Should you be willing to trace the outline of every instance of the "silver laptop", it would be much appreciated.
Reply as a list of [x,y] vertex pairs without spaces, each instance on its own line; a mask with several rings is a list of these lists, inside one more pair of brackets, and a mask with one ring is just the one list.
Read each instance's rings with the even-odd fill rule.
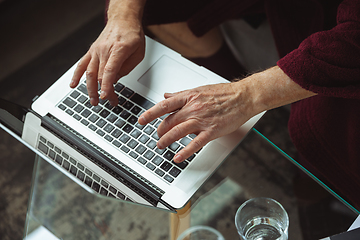
[[[13,134],[22,142],[88,191],[92,193],[175,211],[183,207],[191,197],[211,175],[245,136],[255,123],[259,120],[263,113],[255,116],[233,133],[210,142],[199,151],[182,163],[176,165],[172,160],[174,154],[189,143],[195,136],[189,135],[162,150],[156,148],[157,137],[156,128],[166,116],[160,118],[144,126],[138,125],[137,120],[141,113],[163,99],[164,92],[175,92],[208,84],[223,83],[228,82],[214,73],[187,60],[177,53],[147,37],[145,59],[128,75],[120,79],[114,88],[119,98],[119,106],[113,107],[106,101],[100,101],[98,106],[91,106],[87,95],[85,74],[76,89],[70,89],[69,84],[77,64],[71,68],[35,101],[26,116],[19,135]],[[2,127],[11,133],[7,127],[2,124]]]

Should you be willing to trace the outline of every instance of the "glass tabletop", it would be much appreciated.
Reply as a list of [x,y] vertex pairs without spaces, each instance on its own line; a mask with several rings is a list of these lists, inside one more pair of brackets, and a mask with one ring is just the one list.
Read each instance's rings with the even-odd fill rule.
[[[311,185],[320,196],[318,200],[318,194],[314,194],[314,189],[307,189],[301,193],[294,185],[294,180],[301,174],[301,166],[291,163],[291,157],[270,141],[257,130],[253,129],[242,142],[228,157],[218,169],[195,194],[187,205],[176,214],[157,208],[92,194],[88,192],[40,157],[36,157],[30,198],[24,235],[25,239],[38,239],[34,236],[42,229],[56,239],[175,239],[185,230],[192,226],[208,226],[217,230],[227,239],[239,239],[234,223],[235,213],[238,207],[248,199],[256,197],[270,197],[282,203],[290,218],[289,239],[317,239],[347,230],[357,215],[339,200],[323,191],[319,184],[315,182]],[[319,211],[319,206],[330,205]],[[265,158],[262,150],[267,152]],[[317,212],[312,211],[315,206]]]

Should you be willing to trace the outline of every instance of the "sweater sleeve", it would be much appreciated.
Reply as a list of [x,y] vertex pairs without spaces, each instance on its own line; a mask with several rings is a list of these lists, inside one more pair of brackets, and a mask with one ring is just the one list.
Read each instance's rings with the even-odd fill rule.
[[280,59],[277,64],[290,78],[301,86],[306,89],[324,96],[356,99],[360,99],[360,0],[344,0],[339,6],[337,14],[337,24],[332,30],[318,32],[311,35],[302,42],[299,47]]

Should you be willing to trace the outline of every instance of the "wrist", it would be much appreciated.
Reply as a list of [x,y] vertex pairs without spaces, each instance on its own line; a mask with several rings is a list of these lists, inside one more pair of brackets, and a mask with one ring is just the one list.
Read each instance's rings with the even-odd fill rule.
[[107,13],[108,22],[118,22],[122,20],[131,21],[137,21],[140,25],[142,21],[143,12],[146,0],[110,0],[109,5],[109,7]]
[[253,114],[257,114],[264,111],[269,110],[295,102],[312,96],[317,95],[316,94],[303,88],[291,79],[277,66],[276,66],[261,72],[256,73],[236,83],[240,87],[241,87],[240,91],[246,92],[243,94],[248,98],[246,106]]

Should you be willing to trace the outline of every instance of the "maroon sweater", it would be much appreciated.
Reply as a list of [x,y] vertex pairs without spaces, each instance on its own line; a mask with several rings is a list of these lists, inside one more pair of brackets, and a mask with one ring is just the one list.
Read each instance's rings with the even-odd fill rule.
[[157,0],[148,0],[145,10],[144,19],[144,25],[157,24],[181,21],[187,21],[190,28],[196,36],[201,36],[213,27],[229,19],[243,17],[256,13],[265,12],[271,27],[280,58],[277,64],[290,78],[304,88],[314,92],[319,95],[292,104],[291,114],[288,127],[293,142],[299,152],[313,168],[341,194],[346,196],[350,202],[360,208],[360,78],[360,0],[213,0],[179,1]]

